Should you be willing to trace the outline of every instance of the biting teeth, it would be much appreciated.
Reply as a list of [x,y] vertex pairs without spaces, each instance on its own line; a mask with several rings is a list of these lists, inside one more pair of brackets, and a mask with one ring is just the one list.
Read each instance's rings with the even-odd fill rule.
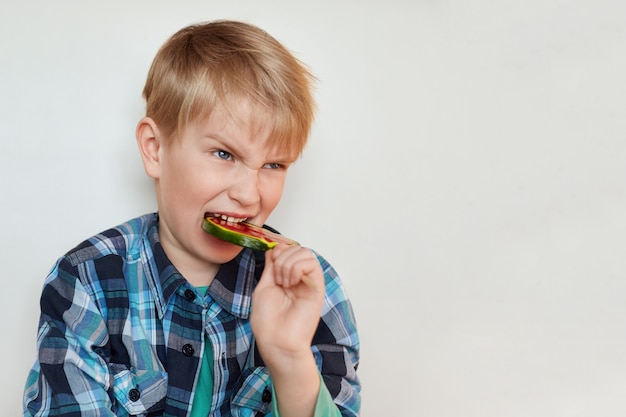
[[238,223],[242,222],[246,220],[246,218],[235,218],[230,216],[222,215],[224,214],[220,215],[216,215],[216,217],[218,217],[221,219],[230,223]]

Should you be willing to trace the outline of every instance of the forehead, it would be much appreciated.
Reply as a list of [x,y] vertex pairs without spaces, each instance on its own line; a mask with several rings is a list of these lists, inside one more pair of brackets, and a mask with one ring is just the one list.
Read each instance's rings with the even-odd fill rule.
[[255,132],[268,134],[274,130],[273,118],[271,116],[272,112],[268,109],[258,104],[254,103],[249,98],[232,98],[216,104],[208,117],[209,121],[217,125],[227,126],[235,126]]
[[235,139],[262,146],[272,153],[281,155],[288,159],[295,160],[301,152],[300,143],[277,127],[275,111],[259,104],[246,97],[232,97],[217,103],[209,110],[202,112],[186,125],[204,131],[204,134],[217,134],[223,139]]

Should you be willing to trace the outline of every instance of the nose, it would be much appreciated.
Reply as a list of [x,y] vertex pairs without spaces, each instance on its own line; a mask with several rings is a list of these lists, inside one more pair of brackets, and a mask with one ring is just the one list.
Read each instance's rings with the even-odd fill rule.
[[241,206],[248,207],[257,204],[260,200],[260,192],[259,171],[245,167],[241,167],[238,171],[229,188],[229,197],[237,201]]

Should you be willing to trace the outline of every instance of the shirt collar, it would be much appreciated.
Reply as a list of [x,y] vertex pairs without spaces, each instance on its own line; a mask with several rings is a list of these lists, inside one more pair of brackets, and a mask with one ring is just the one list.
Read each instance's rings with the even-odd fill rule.
[[222,265],[209,288],[208,293],[220,306],[234,315],[243,319],[247,319],[250,313],[252,297],[252,293],[259,279],[264,266],[264,256],[263,252],[255,251],[248,249],[244,249],[232,260]]
[[[208,294],[224,309],[233,315],[246,320],[250,313],[252,297],[252,293],[259,279],[264,267],[264,253],[244,248],[234,259],[222,265],[218,271],[208,290]],[[148,275],[152,287],[157,309],[160,317],[164,315],[171,298],[176,292],[180,286],[187,283],[186,279],[178,271],[168,258],[163,249],[158,236],[158,216],[156,213],[147,226],[146,236],[147,240],[146,245],[152,253],[153,261],[149,267]]]

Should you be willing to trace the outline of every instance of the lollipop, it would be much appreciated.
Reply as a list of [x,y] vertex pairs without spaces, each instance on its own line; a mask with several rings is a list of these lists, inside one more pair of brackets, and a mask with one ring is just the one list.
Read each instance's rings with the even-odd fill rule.
[[[256,250],[263,251],[271,250],[280,243],[291,245],[298,245],[297,242],[265,228],[254,225],[244,222],[228,222],[220,218],[208,216],[203,221],[202,227],[204,231],[222,240],[244,247]],[[315,288],[315,283],[306,275],[301,277],[302,281],[310,287]]]

